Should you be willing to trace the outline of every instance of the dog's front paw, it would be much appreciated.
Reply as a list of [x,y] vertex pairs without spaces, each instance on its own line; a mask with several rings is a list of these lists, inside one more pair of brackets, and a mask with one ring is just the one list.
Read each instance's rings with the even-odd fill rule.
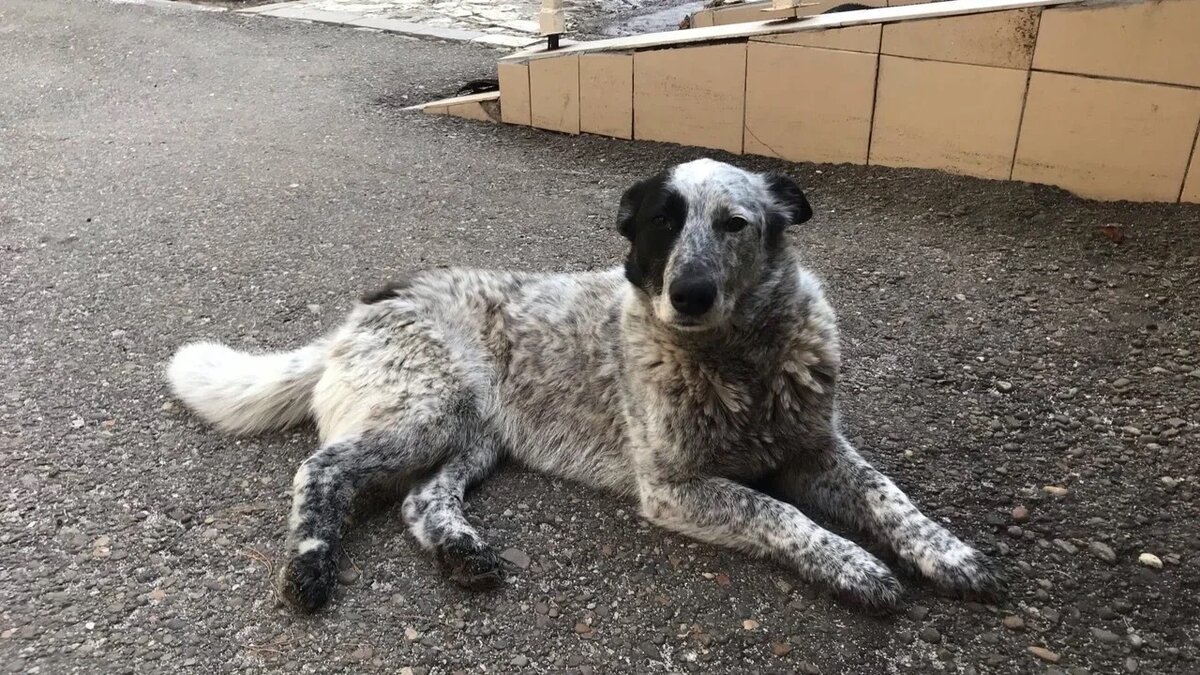
[[868,554],[863,553],[842,562],[832,580],[834,591],[841,600],[869,612],[878,613],[886,613],[895,610],[903,594],[903,588],[896,576],[883,564]]
[[485,543],[466,537],[452,538],[436,547],[436,556],[439,564],[450,579],[460,586],[472,590],[487,590],[499,586],[504,579],[503,562],[493,549]]
[[1005,595],[1006,584],[1002,575],[985,555],[965,544],[956,541],[951,545],[927,548],[914,562],[921,574],[927,578],[943,593],[986,601],[996,601]]
[[337,582],[337,566],[335,557],[325,550],[313,550],[301,554],[297,554],[290,558],[282,570],[279,582],[280,593],[296,610],[306,613],[315,612],[325,605],[331,597]]

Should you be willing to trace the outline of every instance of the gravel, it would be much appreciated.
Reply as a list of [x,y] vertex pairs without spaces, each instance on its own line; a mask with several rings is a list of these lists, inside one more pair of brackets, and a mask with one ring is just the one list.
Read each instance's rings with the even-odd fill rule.
[[[1196,673],[1200,573],[1195,456],[1200,395],[1200,208],[1092,203],[1047,188],[874,167],[799,166],[669,146],[570,136],[401,113],[397,106],[492,70],[497,52],[354,30],[109,2],[6,0],[0,23],[0,148],[0,485],[0,664],[44,673],[145,672],[508,672],[522,655],[537,672],[728,672],[879,673],[896,664],[905,672],[1031,673],[1048,668],[1030,645],[1053,651],[1063,672]],[[932,516],[994,556],[1011,580],[1011,595],[995,607],[951,599],[906,575],[906,607],[897,617],[864,617],[777,565],[645,526],[632,504],[510,468],[486,483],[468,500],[468,516],[498,550],[517,549],[532,560],[494,593],[470,594],[446,582],[405,531],[394,503],[361,515],[345,547],[361,578],[338,589],[330,610],[302,619],[282,608],[273,592],[292,473],[314,445],[311,428],[255,438],[225,438],[170,402],[160,374],[164,361],[181,341],[208,338],[261,349],[298,345],[338,324],[355,295],[406,269],[451,264],[546,270],[594,269],[620,262],[623,246],[610,225],[622,189],[663,165],[710,154],[756,169],[786,170],[806,187],[818,214],[790,237],[825,281],[844,335],[841,411],[849,436]],[[1056,539],[1080,548],[1099,540],[1119,554],[1114,562],[1054,546]],[[1092,628],[1141,638],[1101,644]],[[1115,244],[1098,228],[1121,223],[1125,243]],[[1018,527],[1004,517],[1019,505],[1032,515]],[[904,615],[913,605],[930,609],[921,625]],[[1023,618],[1024,632],[1000,627],[1009,615]],[[1137,562],[1143,551],[1157,555],[1161,570]],[[917,638],[927,627],[939,632],[937,645]]]

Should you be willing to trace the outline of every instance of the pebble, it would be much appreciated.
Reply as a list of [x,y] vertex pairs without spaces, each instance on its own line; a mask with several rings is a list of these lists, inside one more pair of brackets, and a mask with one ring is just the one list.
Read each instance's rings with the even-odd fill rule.
[[1036,657],[1044,661],[1051,663],[1056,663],[1060,660],[1060,656],[1058,654],[1043,647],[1037,646],[1028,646],[1028,651]]
[[932,627],[926,627],[920,631],[919,636],[922,641],[933,644],[941,643],[942,638],[940,632],[936,629]]
[[526,656],[522,655],[518,655],[511,658],[510,664],[517,667],[525,667],[529,665],[529,660]]
[[1111,563],[1116,561],[1116,555],[1112,548],[1106,544],[1096,541],[1089,542],[1089,550],[1097,557],[1107,562]]
[[1069,493],[1069,489],[1059,486],[1047,485],[1043,487],[1043,491],[1048,494],[1055,497],[1061,497],[1065,496]]
[[1128,378],[1122,377],[1113,382],[1113,386],[1117,388],[1124,388],[1130,386],[1131,382]]
[[1026,522],[1029,518],[1029,511],[1024,505],[1019,505],[1012,510],[1012,517],[1015,522],[1021,523]]
[[1011,382],[1001,380],[996,382],[996,389],[1002,393],[1007,393],[1012,391],[1014,387]]
[[742,624],[744,630],[751,631],[756,630],[761,625],[756,620],[750,619],[745,619]]
[[521,569],[528,569],[531,563],[531,558],[527,553],[515,548],[509,548],[501,553],[500,557],[506,560]]
[[1094,638],[1101,642],[1111,644],[1118,642],[1120,640],[1119,636],[1112,632],[1101,628],[1092,628],[1091,632]]
[[343,568],[338,572],[338,578],[339,582],[345,585],[351,585],[358,581],[361,575],[358,569],[351,565]]
[[1025,626],[1023,619],[1017,615],[1009,615],[1002,620],[1004,627],[1010,630],[1017,631],[1023,630]]
[[789,644],[781,642],[773,642],[771,645],[771,650],[774,655],[778,657],[784,657],[793,649]]
[[1138,671],[1139,665],[1138,661],[1132,657],[1127,657],[1124,662],[1124,666],[1126,671],[1130,673],[1135,673]]
[[1058,548],[1069,555],[1075,555],[1078,551],[1077,547],[1073,544],[1063,539],[1054,539],[1052,543]]
[[374,654],[373,649],[368,645],[361,645],[349,654],[349,659],[356,662],[368,661]]
[[1162,560],[1157,556],[1151,553],[1145,552],[1138,556],[1138,562],[1142,565],[1156,569],[1161,569],[1163,565]]
[[914,621],[922,621],[929,615],[929,608],[919,605],[914,605],[907,612],[908,617]]

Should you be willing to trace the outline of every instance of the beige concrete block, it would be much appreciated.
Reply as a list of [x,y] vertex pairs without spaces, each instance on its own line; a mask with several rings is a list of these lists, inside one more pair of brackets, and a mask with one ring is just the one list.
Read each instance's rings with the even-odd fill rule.
[[1013,179],[1058,185],[1085,197],[1114,200],[1177,201],[1200,119],[1200,91],[1160,85],[1105,80],[1069,75],[1034,72],[1031,77],[1013,173]]
[[1023,9],[977,15],[893,23],[883,27],[880,52],[884,54],[959,63],[1022,69],[1030,68],[1037,36],[1039,9]]
[[530,79],[531,122],[533,127],[573,134],[579,133],[580,127],[579,90],[579,55],[567,55],[534,60],[529,63]]
[[[877,24],[824,30],[763,36],[754,39],[763,42],[855,51],[870,53],[878,53],[882,26]],[[815,7],[804,7],[799,10],[801,15],[816,14],[843,3],[826,0]],[[877,7],[886,7],[886,0],[863,0],[858,3]]]
[[530,94],[528,65],[523,63],[508,63],[500,62],[498,66],[498,77],[501,95],[501,113],[502,121],[509,124],[531,125],[531,117]]
[[691,28],[697,28],[710,27],[714,25],[714,17],[713,10],[709,9],[703,9],[691,15],[692,23]]
[[1168,0],[1159,2],[1150,1],[1135,5],[1077,9],[1048,9],[1043,14],[1033,64],[1036,69],[1193,86],[1200,87],[1200,0]]
[[744,152],[799,161],[866,164],[867,159],[876,76],[876,57],[872,54],[753,42],[748,47]]
[[1194,140],[1191,160],[1181,195],[1181,201],[1187,203],[1195,203],[1200,204],[1200,130],[1198,130],[1198,138]]
[[816,7],[792,8],[779,10],[771,8],[771,2],[753,2],[726,6],[712,9],[712,24],[717,26],[748,22],[766,21],[794,17],[798,11],[802,14],[809,13]]
[[634,53],[634,138],[668,142],[720,149],[739,154],[742,149],[747,44],[741,43],[694,47],[683,47]]
[[633,54],[588,54],[580,57],[579,66],[580,112],[580,131],[627,139],[632,138],[633,110]]
[[881,56],[880,68],[869,162],[873,164],[937,169],[995,179],[1008,179],[1016,141],[1027,72],[1008,69]]

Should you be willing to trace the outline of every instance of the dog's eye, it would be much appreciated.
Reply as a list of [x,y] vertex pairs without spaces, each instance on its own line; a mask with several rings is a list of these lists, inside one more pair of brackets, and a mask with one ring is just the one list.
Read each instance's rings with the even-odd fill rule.
[[733,216],[726,220],[722,228],[728,232],[737,232],[745,228],[748,224],[747,220],[738,216]]
[[656,215],[652,220],[653,224],[658,227],[667,227],[668,225],[667,219],[661,215]]

